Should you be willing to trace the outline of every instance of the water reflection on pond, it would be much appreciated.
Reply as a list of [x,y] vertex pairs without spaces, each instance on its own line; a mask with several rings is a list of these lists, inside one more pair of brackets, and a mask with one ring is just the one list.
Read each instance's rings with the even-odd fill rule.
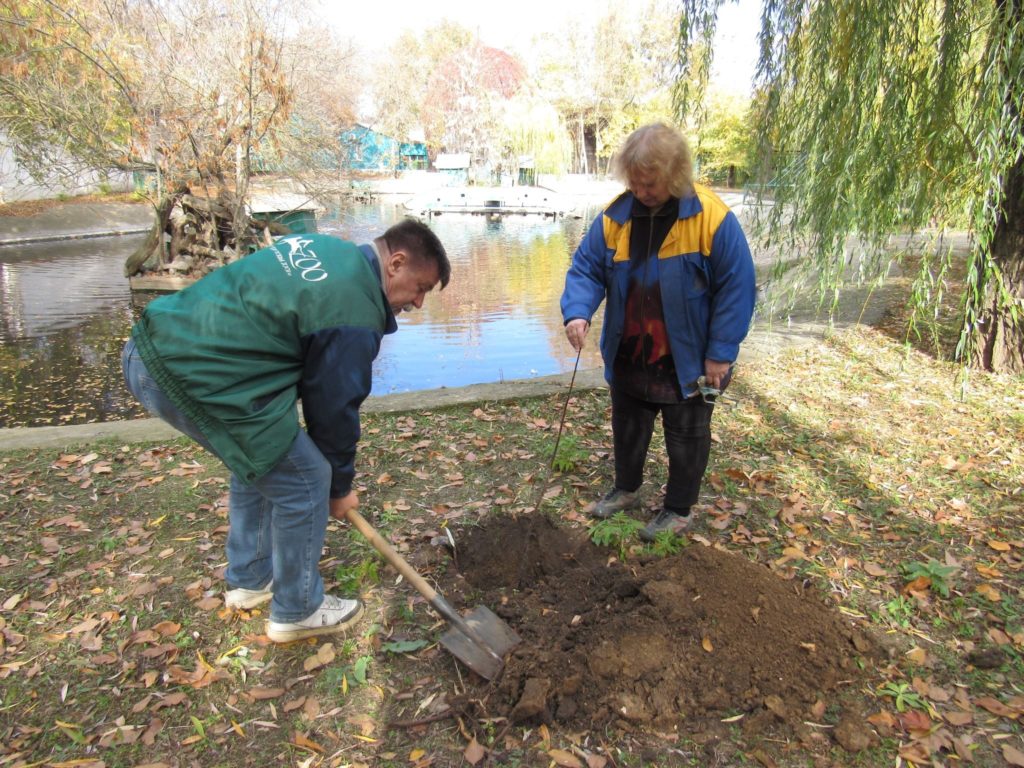
[[[589,221],[590,213],[579,219],[552,220],[534,216],[510,216],[494,222],[480,216],[451,215],[435,217],[430,223],[447,248],[452,264],[452,281],[443,292],[430,294],[422,309],[399,317],[399,332],[386,338],[374,369],[374,395],[541,376],[571,370],[576,357],[563,336],[558,302],[569,257]],[[120,349],[140,308],[122,275],[124,260],[138,244],[137,237],[57,242],[0,249],[0,427],[79,423],[144,416],[123,387],[119,366]],[[319,230],[364,243],[406,214],[399,204],[353,206],[320,218]],[[598,367],[597,330],[581,362],[581,367]]]

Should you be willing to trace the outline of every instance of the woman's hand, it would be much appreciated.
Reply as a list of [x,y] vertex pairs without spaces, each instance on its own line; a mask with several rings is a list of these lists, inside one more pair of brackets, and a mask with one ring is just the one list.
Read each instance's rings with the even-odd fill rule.
[[708,386],[721,390],[723,382],[725,382],[731,366],[730,362],[724,362],[705,359],[704,367],[705,373],[705,379]]
[[590,324],[585,320],[577,318],[568,322],[565,327],[565,331],[567,339],[574,349],[578,352],[582,349]]

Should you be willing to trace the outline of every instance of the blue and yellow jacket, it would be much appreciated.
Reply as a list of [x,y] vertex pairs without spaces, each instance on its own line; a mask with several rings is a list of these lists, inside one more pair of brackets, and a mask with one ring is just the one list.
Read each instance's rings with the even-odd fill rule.
[[307,430],[333,469],[331,497],[341,497],[351,489],[356,448],[360,435],[359,406],[370,393],[372,363],[378,353],[383,335],[398,328],[383,291],[377,258],[373,249],[323,235],[294,235],[216,270],[182,291],[151,301],[133,330],[133,338],[149,372],[170,400],[197,425],[223,462],[243,482],[251,483],[275,466],[291,446],[300,428],[296,404],[300,396]]
[[[701,185],[695,185],[695,194],[679,200],[678,221],[671,227],[657,255],[664,316],[675,368],[684,397],[696,392],[696,379],[704,373],[704,359],[734,363],[752,320],[756,294],[755,272],[750,250],[737,217],[713,191]],[[634,196],[627,191],[618,197],[597,217],[574,254],[561,299],[563,322],[579,319],[590,321],[603,300],[607,300],[600,343],[607,383],[614,385],[612,368],[623,331],[629,276],[631,218]]]

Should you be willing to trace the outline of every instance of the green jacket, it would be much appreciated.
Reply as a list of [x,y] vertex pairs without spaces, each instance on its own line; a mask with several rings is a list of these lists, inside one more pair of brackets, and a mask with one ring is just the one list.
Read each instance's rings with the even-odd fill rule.
[[197,425],[229,469],[245,482],[252,483],[272,468],[288,451],[300,428],[296,404],[301,396],[307,431],[334,468],[331,497],[339,497],[351,490],[356,447],[360,434],[358,407],[370,392],[372,363],[378,353],[383,334],[396,331],[396,321],[383,292],[377,260],[373,250],[324,235],[294,235],[216,270],[182,291],[151,301],[132,333],[147,369],[171,401]]

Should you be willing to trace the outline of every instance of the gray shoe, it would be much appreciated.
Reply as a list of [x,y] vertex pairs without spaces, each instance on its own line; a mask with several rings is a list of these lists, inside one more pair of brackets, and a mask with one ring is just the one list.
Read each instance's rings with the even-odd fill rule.
[[359,621],[364,610],[361,600],[345,599],[330,595],[325,595],[320,607],[310,616],[298,622],[283,622],[269,621],[267,627],[267,635],[273,642],[282,643],[346,630]]
[[224,597],[226,607],[230,609],[235,609],[248,610],[256,607],[271,600],[273,595],[272,588],[274,583],[271,581],[265,587],[253,590],[242,588],[237,588],[226,591]]
[[643,529],[639,533],[640,539],[646,542],[654,542],[659,533],[667,530],[676,536],[682,536],[691,526],[694,516],[692,511],[684,516],[663,508],[654,519]]
[[608,519],[618,512],[638,507],[641,503],[639,491],[629,492],[618,489],[614,489],[598,502],[590,513],[591,517],[598,519]]

